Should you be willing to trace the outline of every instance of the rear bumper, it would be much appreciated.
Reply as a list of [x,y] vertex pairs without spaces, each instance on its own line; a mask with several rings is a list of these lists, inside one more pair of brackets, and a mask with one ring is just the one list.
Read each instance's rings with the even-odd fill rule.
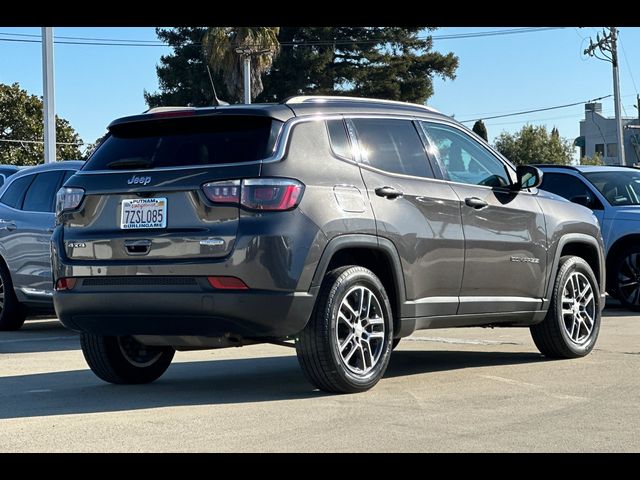
[[146,289],[137,292],[107,290],[97,291],[93,288],[87,291],[75,290],[54,293],[54,304],[58,317],[64,325],[72,330],[102,335],[185,335],[218,337],[229,335],[251,338],[268,337],[283,337],[296,334],[304,328],[310,316],[315,300],[315,288],[311,293],[303,292],[288,293],[257,291],[248,292],[178,291],[164,288]]

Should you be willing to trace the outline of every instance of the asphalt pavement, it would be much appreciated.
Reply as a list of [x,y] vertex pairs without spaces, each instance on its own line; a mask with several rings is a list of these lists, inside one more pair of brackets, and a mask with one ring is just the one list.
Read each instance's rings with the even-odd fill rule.
[[371,391],[355,395],[330,395],[314,390],[301,373],[293,349],[271,345],[191,352],[178,352],[169,370],[154,384],[139,386],[117,386],[104,383],[92,374],[84,362],[77,335],[64,329],[55,319],[30,321],[19,332],[0,332],[0,452],[343,452],[477,452],[577,452],[640,451],[640,316],[614,306],[606,308],[598,343],[591,355],[577,360],[548,361],[538,353],[526,329],[449,329],[421,331],[402,341],[393,355],[385,378]]

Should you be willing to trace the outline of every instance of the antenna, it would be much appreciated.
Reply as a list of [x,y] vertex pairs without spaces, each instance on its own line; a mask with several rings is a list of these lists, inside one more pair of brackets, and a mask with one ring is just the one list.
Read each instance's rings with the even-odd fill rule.
[[213,92],[213,96],[214,106],[219,106],[220,104],[220,100],[218,99],[214,84],[209,66],[207,62],[206,66],[210,82]]

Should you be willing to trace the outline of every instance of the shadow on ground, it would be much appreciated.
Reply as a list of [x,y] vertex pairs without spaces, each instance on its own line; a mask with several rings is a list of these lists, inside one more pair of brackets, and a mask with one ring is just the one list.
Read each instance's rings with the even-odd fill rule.
[[39,320],[37,321],[27,321],[21,329],[17,331],[4,331],[0,332],[0,354],[9,353],[28,353],[45,352],[69,350],[76,350],[80,348],[78,335],[65,328],[58,320],[53,319]]
[[[162,378],[150,385],[120,386],[103,383],[88,370],[84,370],[6,377],[0,377],[0,419],[100,412],[110,412],[175,406],[233,404],[314,398],[327,395],[314,389],[305,379],[294,356],[285,356],[174,363]],[[469,351],[404,351],[394,352],[386,378],[493,365],[511,365],[541,361],[542,357],[536,354]]]

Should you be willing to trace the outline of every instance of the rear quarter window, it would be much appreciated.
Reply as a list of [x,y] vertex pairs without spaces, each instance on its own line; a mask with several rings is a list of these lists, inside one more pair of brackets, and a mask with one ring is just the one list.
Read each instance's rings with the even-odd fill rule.
[[282,122],[266,117],[229,115],[215,117],[203,116],[144,121],[114,126],[105,140],[96,150],[85,164],[83,170],[132,169],[149,169],[165,167],[201,166],[250,162],[260,160],[271,156]]

